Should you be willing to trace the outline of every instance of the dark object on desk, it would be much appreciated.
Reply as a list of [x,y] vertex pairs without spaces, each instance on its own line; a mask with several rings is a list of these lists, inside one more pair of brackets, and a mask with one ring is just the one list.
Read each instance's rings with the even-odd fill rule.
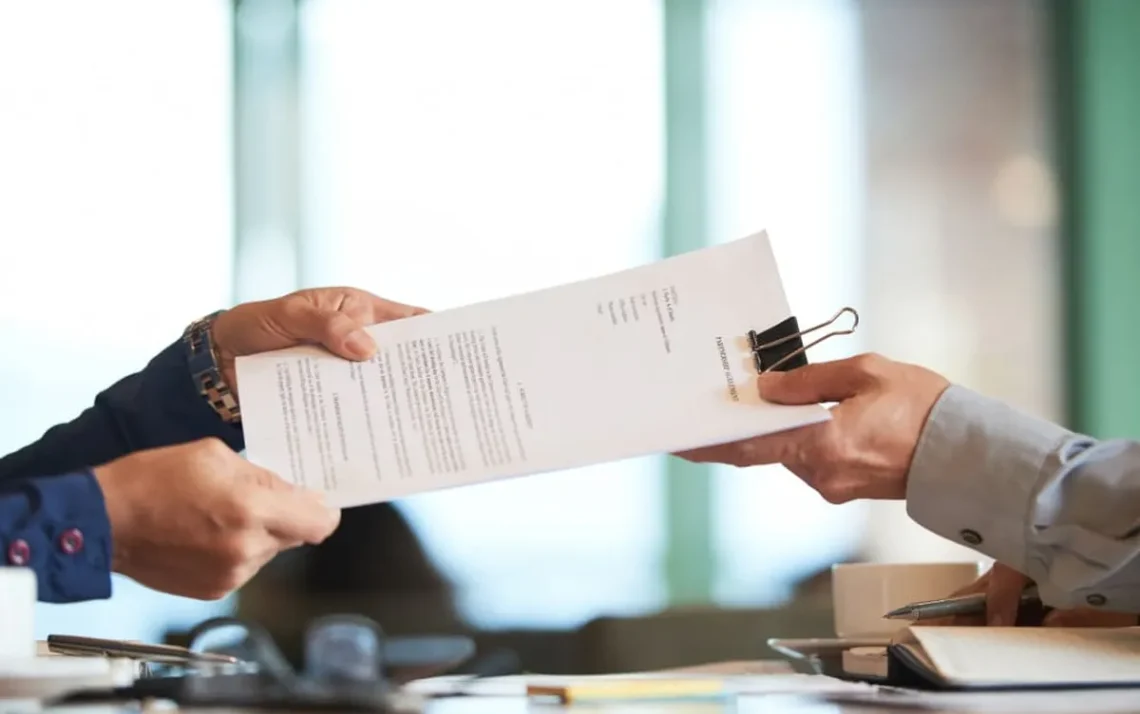
[[399,702],[396,690],[381,684],[351,683],[334,687],[305,681],[288,686],[265,674],[237,674],[212,676],[172,676],[139,680],[135,686],[111,691],[79,692],[52,703],[56,706],[101,702],[125,702],[153,699],[170,700],[180,707],[294,711],[339,712],[406,712],[419,710]]
[[[748,338],[756,369],[760,372],[791,370],[808,364],[806,350],[834,336],[852,334],[858,326],[859,320],[858,314],[853,308],[845,307],[840,310],[829,320],[804,330],[800,330],[796,316],[792,316],[774,326],[760,332],[753,330],[748,331]],[[834,330],[805,345],[803,341],[805,336],[835,323],[845,313],[850,314],[854,320],[850,328],[843,330]]]
[[[304,624],[322,616],[351,612],[383,624],[388,635],[407,635],[425,633],[466,633],[469,629],[457,610],[453,584],[435,564],[396,503],[387,502],[345,509],[339,526],[330,538],[315,546],[306,546],[282,553],[241,589],[235,615],[259,622],[271,635],[285,656],[297,667],[304,666]],[[179,644],[185,644],[185,636],[178,636]]]
[[520,658],[517,653],[512,650],[504,648],[499,648],[476,657],[464,665],[454,670],[452,674],[463,675],[470,675],[476,677],[493,677],[520,674],[523,670]]
[[199,660],[188,664],[189,669],[179,675],[141,679],[132,687],[111,692],[85,692],[68,698],[65,702],[156,698],[169,699],[184,707],[220,707],[287,710],[401,712],[417,709],[401,691],[389,672],[398,667],[446,671],[469,659],[475,648],[471,640],[464,637],[386,637],[377,623],[359,616],[328,616],[312,622],[305,632],[305,668],[298,673],[282,654],[266,630],[257,625],[228,617],[210,619],[191,630],[189,651],[198,652],[209,650],[211,637],[233,629],[245,633],[237,643],[225,643],[226,653],[256,666],[256,672],[234,672],[232,667]]

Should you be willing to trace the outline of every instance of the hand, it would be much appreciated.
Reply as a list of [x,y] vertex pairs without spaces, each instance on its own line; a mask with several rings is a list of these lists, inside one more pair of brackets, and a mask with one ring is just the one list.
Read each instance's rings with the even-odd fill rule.
[[[242,585],[280,551],[306,543],[317,543],[328,537],[339,523],[339,512],[324,505],[319,495],[297,488],[237,455],[219,440],[207,439],[185,444],[137,452],[95,469],[93,474],[102,490],[111,527],[113,569],[149,587],[168,593],[209,600],[218,599]],[[162,475],[162,484],[156,488],[155,475]]]
[[1021,596],[1031,582],[1028,578],[1012,568],[996,563],[992,568],[973,583],[953,593],[952,597],[981,593],[986,594],[986,613],[977,615],[963,615],[922,621],[916,624],[927,626],[947,625],[962,626],[988,625],[993,626],[1014,626],[1017,621]]
[[834,504],[858,498],[903,499],[906,493],[906,478],[921,433],[932,407],[950,383],[942,376],[918,366],[894,362],[878,355],[863,355],[848,359],[804,366],[787,372],[764,373],[759,379],[760,396],[770,402],[785,404],[839,403],[831,409],[833,418],[827,422],[736,443],[693,450],[678,455],[691,461],[724,463],[739,466],[781,463]]
[[245,303],[222,313],[214,322],[211,335],[222,375],[236,395],[237,387],[234,366],[236,357],[274,350],[301,344],[319,344],[341,357],[354,360],[367,360],[374,354],[377,345],[363,327],[375,324],[426,313],[424,309],[382,299],[364,291],[348,288],[321,288],[302,290],[273,300]]
[[[978,593],[986,593],[986,615],[960,616],[920,622],[924,626],[948,625],[957,626],[969,626],[984,625],[1009,627],[1019,623],[1020,598],[1026,587],[1031,584],[1030,579],[1010,567],[998,563],[974,583],[953,594],[955,596]],[[1028,622],[1023,624],[1059,627],[1119,627],[1136,626],[1137,615],[1082,608],[1063,610],[1053,610],[1047,613],[1040,622]]]

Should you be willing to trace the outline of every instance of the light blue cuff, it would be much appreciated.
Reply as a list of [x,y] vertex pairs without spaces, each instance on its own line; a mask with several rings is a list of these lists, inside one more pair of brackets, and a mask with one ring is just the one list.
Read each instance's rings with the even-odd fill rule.
[[1061,449],[1074,435],[1065,428],[1023,413],[1001,402],[955,385],[945,391],[930,414],[916,450],[908,476],[907,511],[915,521],[937,534],[976,550],[1024,573],[1030,553],[1033,498],[1042,481],[1058,467]]

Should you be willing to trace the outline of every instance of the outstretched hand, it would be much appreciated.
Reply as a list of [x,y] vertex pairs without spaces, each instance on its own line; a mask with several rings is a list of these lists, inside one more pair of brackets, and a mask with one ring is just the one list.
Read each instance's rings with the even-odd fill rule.
[[692,461],[721,463],[742,466],[781,463],[833,504],[858,499],[901,499],[905,497],[907,476],[921,434],[933,406],[949,384],[944,377],[924,368],[870,354],[832,362],[812,364],[786,372],[772,372],[759,376],[760,397],[772,403],[799,405],[836,402],[830,421],[758,438],[685,452],[677,455]]

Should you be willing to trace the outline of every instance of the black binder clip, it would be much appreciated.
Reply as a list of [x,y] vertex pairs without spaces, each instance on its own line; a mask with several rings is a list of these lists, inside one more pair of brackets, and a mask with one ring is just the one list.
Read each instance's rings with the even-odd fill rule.
[[[748,338],[757,371],[761,373],[777,370],[785,371],[808,365],[806,350],[831,337],[852,334],[858,325],[859,319],[857,311],[850,307],[843,307],[830,320],[801,331],[796,317],[792,316],[772,327],[759,333],[754,330],[748,331]],[[831,331],[805,346],[802,337],[834,324],[845,313],[850,314],[854,320],[850,328]]]

